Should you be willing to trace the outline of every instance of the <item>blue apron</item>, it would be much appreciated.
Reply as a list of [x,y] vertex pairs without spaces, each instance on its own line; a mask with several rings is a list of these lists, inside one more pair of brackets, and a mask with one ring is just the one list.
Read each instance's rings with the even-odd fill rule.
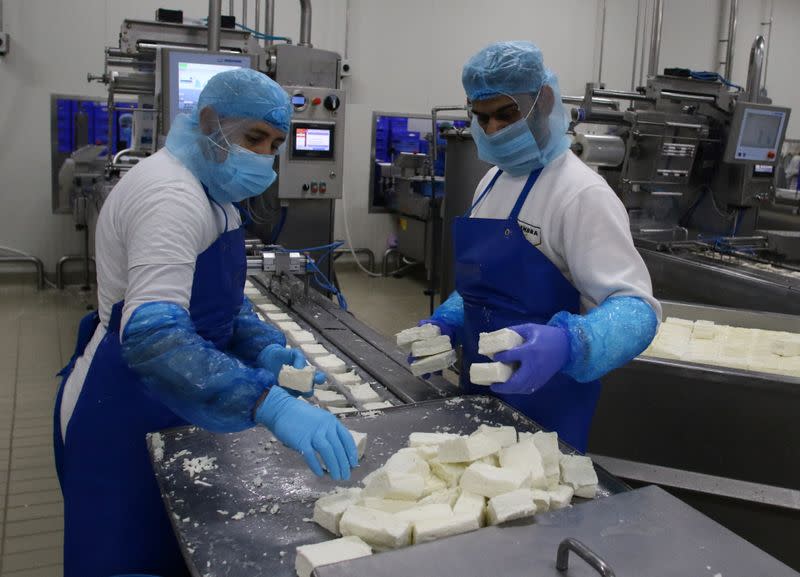
[[[168,518],[150,462],[145,439],[147,433],[188,424],[158,400],[149,395],[139,377],[129,368],[122,356],[119,332],[123,301],[113,306],[107,332],[97,349],[67,428],[65,443],[61,438],[60,409],[64,384],[78,356],[82,354],[99,322],[96,312],[81,320],[75,355],[62,373],[63,379],[56,403],[54,432],[56,465],[64,499],[64,577],[106,577],[117,574],[136,572],[178,577],[189,576]],[[241,308],[246,271],[246,258],[243,226],[236,230],[224,232],[196,261],[189,311],[198,334],[223,351],[232,337],[235,318]]]
[[[491,191],[503,171],[499,170],[466,215],[455,219],[453,226],[456,288],[463,298],[465,315],[461,386],[469,394],[485,394],[489,389],[484,386],[473,385],[469,380],[469,368],[473,362],[492,362],[487,357],[478,354],[479,333],[525,323],[545,324],[559,311],[579,314],[580,294],[549,259],[526,239],[518,221],[519,213],[541,171],[531,173],[508,219],[470,218],[472,211]],[[495,394],[548,430],[556,430],[562,439],[579,450],[585,452],[592,418],[600,392],[600,382],[579,383],[565,374],[559,373],[533,394]]]

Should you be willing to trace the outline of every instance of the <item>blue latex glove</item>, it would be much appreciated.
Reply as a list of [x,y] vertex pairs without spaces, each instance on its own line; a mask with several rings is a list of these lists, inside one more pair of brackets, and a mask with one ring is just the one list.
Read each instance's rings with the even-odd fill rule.
[[562,369],[569,360],[570,350],[569,333],[562,328],[530,323],[509,327],[525,339],[523,344],[515,348],[494,354],[495,361],[511,364],[518,363],[518,367],[510,379],[504,383],[493,384],[491,388],[493,392],[511,394],[531,394],[546,383],[558,372]]
[[323,476],[323,471],[316,454],[321,457],[331,477],[335,480],[350,480],[350,468],[358,466],[358,458],[356,446],[350,433],[335,416],[322,409],[295,398],[279,386],[274,386],[256,412],[256,421],[263,424],[285,445],[301,453],[312,471],[318,476]]
[[[304,355],[300,350],[285,347],[278,344],[273,344],[266,347],[257,357],[256,364],[259,367],[267,370],[277,377],[281,369],[285,365],[290,365],[297,369],[302,369],[308,364]],[[314,378],[314,384],[319,385],[324,383],[326,379],[326,374],[316,370]],[[309,397],[313,395],[313,390],[301,395],[302,396]],[[296,391],[288,391],[293,395]]]
[[[233,355],[249,364],[255,363],[258,356],[267,346],[274,344],[286,346],[286,339],[282,332],[272,325],[261,320],[255,312],[249,300],[245,297],[243,303],[237,316],[234,320],[234,331],[227,349]],[[273,373],[277,376],[277,372]]]
[[254,426],[253,411],[267,389],[276,384],[276,378],[271,372],[246,366],[236,358],[216,349],[213,344],[198,335],[187,310],[171,302],[150,302],[136,308],[124,329],[122,340],[122,354],[130,368],[139,375],[150,393],[182,418],[196,425],[215,432],[235,432]]

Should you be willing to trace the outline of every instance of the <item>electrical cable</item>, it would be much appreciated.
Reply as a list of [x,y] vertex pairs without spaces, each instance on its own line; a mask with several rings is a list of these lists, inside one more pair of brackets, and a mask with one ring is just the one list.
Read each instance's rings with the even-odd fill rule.
[[346,202],[347,194],[343,192],[342,197],[342,203],[343,217],[345,229],[345,235],[347,243],[347,247],[351,253],[358,267],[369,276],[373,278],[379,278],[383,276],[382,274],[372,272],[366,269],[361,263],[353,248],[348,219],[348,211]]
[[701,71],[690,71],[690,77],[694,79],[708,81],[719,81],[729,87],[737,89],[739,92],[743,91],[743,87],[733,83],[718,73],[717,72]]

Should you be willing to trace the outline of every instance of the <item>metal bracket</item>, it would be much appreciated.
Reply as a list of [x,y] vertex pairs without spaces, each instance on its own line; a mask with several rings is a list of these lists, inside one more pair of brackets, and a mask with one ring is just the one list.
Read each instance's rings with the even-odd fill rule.
[[4,32],[0,32],[0,55],[4,55],[8,53],[9,47],[9,37],[8,33]]
[[601,575],[604,577],[615,577],[615,573],[608,564],[584,544],[573,538],[567,538],[560,543],[557,552],[556,569],[561,572],[565,572],[568,569],[569,555],[570,550],[574,552],[585,561]]

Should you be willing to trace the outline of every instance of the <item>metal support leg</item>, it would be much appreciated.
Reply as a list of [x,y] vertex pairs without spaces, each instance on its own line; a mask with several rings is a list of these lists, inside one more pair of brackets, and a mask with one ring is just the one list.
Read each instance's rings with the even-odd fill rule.
[[365,248],[348,249],[344,248],[339,248],[334,250],[334,255],[339,255],[355,253],[357,255],[366,255],[368,260],[367,267],[370,272],[375,272],[375,257],[374,253],[371,249]]
[[57,264],[56,275],[56,282],[57,286],[60,290],[64,290],[64,281],[63,268],[66,263],[73,261],[80,261],[84,263],[85,283],[84,290],[89,290],[90,286],[89,277],[90,276],[89,269],[89,261],[96,264],[95,259],[92,255],[88,259],[82,255],[67,255],[60,258]]
[[397,264],[396,268],[399,268],[400,260],[400,253],[397,249],[393,248],[388,248],[384,253],[382,263],[382,274],[384,277],[388,276],[388,262],[390,256],[395,255],[397,260]]
[[0,264],[5,263],[30,263],[35,266],[37,275],[37,286],[38,290],[43,290],[44,286],[44,268],[41,260],[32,256],[21,256],[0,256]]

